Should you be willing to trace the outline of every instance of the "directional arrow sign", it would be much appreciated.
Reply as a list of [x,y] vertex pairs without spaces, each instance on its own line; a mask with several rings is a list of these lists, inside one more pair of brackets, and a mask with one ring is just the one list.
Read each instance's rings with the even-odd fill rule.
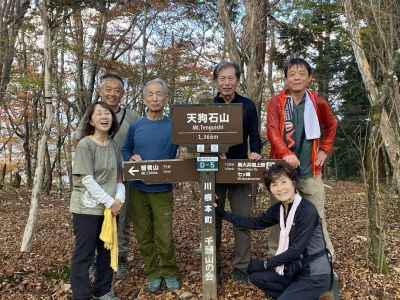
[[133,166],[127,171],[133,176],[135,176],[135,173],[137,173],[141,171],[137,169],[135,169],[135,166]]
[[172,159],[174,160],[151,160],[134,162],[132,161],[123,162],[123,176],[125,181],[132,181],[139,180],[148,183],[173,183],[187,181],[199,181],[199,174],[196,172],[194,160]]
[[[123,165],[124,172],[123,173],[125,181],[130,181],[139,180],[148,183],[165,183],[163,182],[174,183],[188,181],[199,181],[199,174],[196,170],[196,160],[192,159],[183,160],[181,159],[175,159],[171,160],[153,160],[134,162],[124,162]],[[220,169],[216,173],[216,183],[255,183],[262,182],[265,170],[277,162],[279,160],[264,160],[254,161],[242,159],[224,159],[219,161],[218,168]],[[218,160],[216,156],[214,159]]]

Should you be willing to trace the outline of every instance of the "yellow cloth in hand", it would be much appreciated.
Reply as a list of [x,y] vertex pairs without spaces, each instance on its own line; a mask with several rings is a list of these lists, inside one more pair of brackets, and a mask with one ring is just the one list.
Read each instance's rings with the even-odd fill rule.
[[105,207],[104,214],[104,218],[100,235],[100,239],[104,242],[104,247],[111,251],[111,267],[115,273],[118,269],[118,247],[117,226],[116,217],[112,215],[111,209]]

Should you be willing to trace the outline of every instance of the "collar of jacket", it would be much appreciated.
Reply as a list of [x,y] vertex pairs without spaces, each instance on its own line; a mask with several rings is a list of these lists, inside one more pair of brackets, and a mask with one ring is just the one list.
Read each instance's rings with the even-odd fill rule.
[[[317,101],[318,93],[310,90],[308,89],[306,89],[305,92],[306,92],[310,95],[310,99],[311,99],[315,108],[317,109]],[[285,104],[288,94],[286,89],[284,89],[278,94],[280,104],[283,105]]]
[[[225,100],[221,97],[219,91],[216,96],[214,98],[214,103],[226,103]],[[234,97],[230,103],[234,103],[239,102],[239,98],[242,97],[236,92],[235,91],[235,95]]]

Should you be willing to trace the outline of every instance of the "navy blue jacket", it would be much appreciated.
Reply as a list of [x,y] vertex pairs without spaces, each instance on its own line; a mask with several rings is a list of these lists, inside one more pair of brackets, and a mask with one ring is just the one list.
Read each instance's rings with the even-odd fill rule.
[[[248,138],[250,141],[250,152],[261,153],[261,143],[259,131],[258,116],[257,111],[255,105],[251,100],[236,93],[235,92],[235,96],[231,103],[242,103],[243,107],[243,143],[237,145],[231,146],[226,154],[228,159],[248,159]],[[225,103],[224,99],[218,95],[213,99],[214,103]]]
[[[295,213],[294,220],[289,236],[289,248],[280,254],[274,256],[267,261],[267,270],[283,264],[287,264],[299,259],[303,256],[305,257],[318,253],[326,248],[319,216],[315,206],[308,200],[303,198]],[[280,214],[280,206],[283,205],[279,202],[269,208],[263,213],[256,217],[244,217],[227,212],[220,208],[214,208],[217,215],[239,227],[248,229],[261,230],[279,224]],[[308,271],[310,275],[330,274],[330,265],[327,256],[323,256],[310,263]],[[285,223],[287,217],[285,215]]]

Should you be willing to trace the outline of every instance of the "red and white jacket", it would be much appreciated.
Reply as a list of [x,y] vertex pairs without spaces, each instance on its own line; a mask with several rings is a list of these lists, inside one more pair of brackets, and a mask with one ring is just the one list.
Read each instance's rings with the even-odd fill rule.
[[[310,92],[310,97],[315,107],[321,130],[321,139],[313,139],[311,156],[312,170],[314,176],[321,173],[321,168],[315,164],[319,148],[328,154],[333,151],[333,146],[336,135],[337,121],[326,99],[314,92]],[[267,138],[271,144],[271,158],[276,159],[281,159],[286,156],[294,153],[290,151],[285,142],[284,135],[284,109],[287,96],[286,91],[282,90],[279,95],[273,96],[267,105]]]

